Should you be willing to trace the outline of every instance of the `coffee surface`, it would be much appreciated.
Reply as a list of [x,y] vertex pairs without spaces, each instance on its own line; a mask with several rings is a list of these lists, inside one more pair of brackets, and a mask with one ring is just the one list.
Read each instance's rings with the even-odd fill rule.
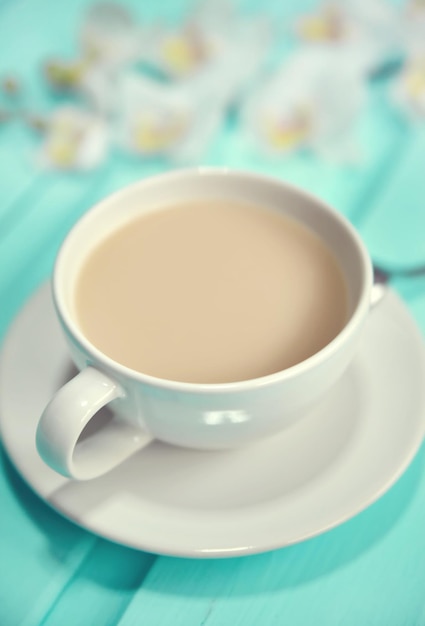
[[176,205],[142,215],[120,228],[98,245],[87,259],[78,277],[75,293],[75,305],[79,325],[91,342],[105,354],[132,369],[161,378],[196,383],[224,383],[250,379],[274,373],[296,364],[320,350],[336,336],[346,321],[347,309],[344,279],[335,258],[319,238],[298,222],[272,209],[222,201],[200,201]]

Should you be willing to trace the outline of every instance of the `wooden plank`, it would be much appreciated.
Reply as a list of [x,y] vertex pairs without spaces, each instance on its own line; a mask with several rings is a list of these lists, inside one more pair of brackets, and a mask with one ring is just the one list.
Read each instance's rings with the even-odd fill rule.
[[425,177],[424,173],[425,153],[425,131],[415,127],[409,134],[409,142],[400,157],[399,165],[395,171],[388,172],[381,184],[381,192],[372,210],[364,218],[359,226],[363,237],[373,256],[379,261],[390,266],[406,266],[418,264],[425,265]]
[[50,608],[44,620],[40,622],[40,626],[56,626],[60,624],[107,626],[112,626],[116,624],[130,602],[136,589],[140,587],[154,562],[156,557],[149,554],[128,549],[106,541],[99,540],[94,544],[93,549],[69,582],[63,589],[61,594]]
[[0,623],[5,626],[38,626],[42,617],[91,551],[97,539],[56,514],[27,487],[2,451],[1,457],[0,490],[1,505],[0,530],[2,537],[0,579]]

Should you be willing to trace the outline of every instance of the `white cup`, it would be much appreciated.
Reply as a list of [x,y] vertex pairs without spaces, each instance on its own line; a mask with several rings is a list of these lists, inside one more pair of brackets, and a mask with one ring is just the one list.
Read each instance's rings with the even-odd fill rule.
[[[39,422],[37,433],[37,448],[44,461],[57,472],[75,479],[90,479],[105,473],[154,439],[181,446],[205,449],[229,448],[252,442],[281,430],[301,417],[341,376],[353,357],[363,324],[369,312],[372,281],[372,270],[369,256],[356,231],[345,218],[311,195],[283,182],[256,174],[213,168],[201,168],[174,172],[141,181],[103,200],[82,217],[67,236],[57,257],[53,278],[53,295],[56,311],[69,347],[70,354],[80,373],[58,391],[48,404]],[[88,253],[108,234],[135,216],[175,202],[199,199],[219,198],[251,203],[277,209],[299,220],[319,235],[338,260],[348,288],[349,316],[344,328],[326,347],[297,365],[277,373],[256,379],[222,384],[194,384],[156,378],[130,369],[116,362],[93,345],[77,323],[72,305],[72,298],[78,273]],[[95,414],[108,403],[115,416],[91,437],[80,438],[82,431]]]

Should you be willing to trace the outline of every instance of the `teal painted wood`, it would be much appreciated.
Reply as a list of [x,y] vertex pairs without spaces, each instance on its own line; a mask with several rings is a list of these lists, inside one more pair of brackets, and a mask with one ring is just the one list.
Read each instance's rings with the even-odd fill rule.
[[421,128],[412,128],[405,131],[409,139],[406,149],[398,157],[398,166],[395,171],[386,175],[381,188],[381,192],[371,211],[363,221],[361,225],[361,232],[366,243],[374,256],[381,262],[391,266],[407,266],[425,262],[425,179],[423,167],[425,160],[425,130]]
[[[34,138],[24,129],[15,125],[0,128],[0,161],[2,173],[1,176],[1,188],[0,219],[2,224],[0,232],[3,236],[3,220],[12,218],[13,214],[10,210],[20,196],[33,185],[39,176],[39,174],[34,168],[30,158],[31,153],[34,148],[35,144]],[[19,146],[19,149],[11,149],[11,146]]]
[[124,548],[98,538],[74,525],[55,513],[30,491],[2,452],[0,479],[1,512],[0,521],[1,534],[0,547],[0,625],[5,626],[38,626],[42,624],[111,624],[110,617],[121,613],[151,566],[155,557]]
[[51,509],[40,500],[26,487],[2,452],[1,459],[0,486],[1,509],[0,524],[1,531],[0,550],[1,557],[0,568],[0,623],[5,626],[30,625],[41,623],[41,619],[90,551],[97,539],[58,516],[52,515]]
[[[0,472],[0,626],[134,626],[145,625],[202,626],[275,625],[308,626],[425,626],[425,452],[423,448],[403,478],[378,502],[351,521],[325,535],[299,545],[258,556],[214,562],[158,557],[133,551],[99,539],[60,517],[31,493],[3,454]],[[268,161],[247,149],[246,142],[228,127],[220,133],[201,162],[263,171],[297,183],[329,201],[359,228],[373,254],[380,260],[393,263],[425,261],[425,212],[422,208],[424,133],[407,132],[387,103],[385,81],[374,85],[370,102],[359,124],[361,149],[357,163],[348,166],[303,155]],[[50,275],[56,252],[63,237],[78,217],[100,198],[133,181],[166,168],[168,164],[141,162],[114,153],[102,169],[87,175],[51,174],[36,168],[33,155],[36,138],[16,127],[0,128],[0,340],[12,319],[33,290]],[[0,4],[0,75],[14,71],[26,82],[33,105],[50,108],[56,105],[43,87],[39,69],[43,60],[53,54],[73,56],[76,49],[75,33],[87,0],[56,3],[51,0],[22,0]],[[394,283],[425,333],[425,278]],[[125,2],[140,16],[150,20],[157,14],[175,21],[191,4],[183,0],[169,3]],[[260,4],[283,22],[302,8],[299,3],[270,2]],[[251,0],[242,5],[258,10],[259,2]]]
[[70,624],[74,626],[92,624],[99,626],[106,626],[117,623],[131,601],[136,591],[143,583],[145,577],[155,561],[156,557],[118,546],[98,539],[91,552],[76,572],[72,580],[63,588],[61,596],[53,603],[42,622],[43,626],[54,626],[62,624]]

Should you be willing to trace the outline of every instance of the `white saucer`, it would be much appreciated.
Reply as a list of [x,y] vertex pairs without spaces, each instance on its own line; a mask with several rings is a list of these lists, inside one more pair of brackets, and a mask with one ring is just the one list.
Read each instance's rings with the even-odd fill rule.
[[390,293],[381,305],[371,313],[360,349],[354,363],[326,399],[300,422],[278,436],[242,450],[221,452],[198,452],[154,443],[105,477],[84,483],[73,482],[53,473],[39,458],[35,448],[34,437],[37,419],[52,392],[71,375],[72,368],[53,310],[48,289],[45,285],[27,304],[10,329],[1,354],[0,403],[0,426],[5,447],[14,464],[31,487],[54,508],[81,526],[113,541],[150,552],[203,557],[231,556],[264,551],[301,541],[338,525],[371,504],[393,484],[407,467],[421,443],[425,430],[425,352],[422,338],[404,305],[394,293]]

